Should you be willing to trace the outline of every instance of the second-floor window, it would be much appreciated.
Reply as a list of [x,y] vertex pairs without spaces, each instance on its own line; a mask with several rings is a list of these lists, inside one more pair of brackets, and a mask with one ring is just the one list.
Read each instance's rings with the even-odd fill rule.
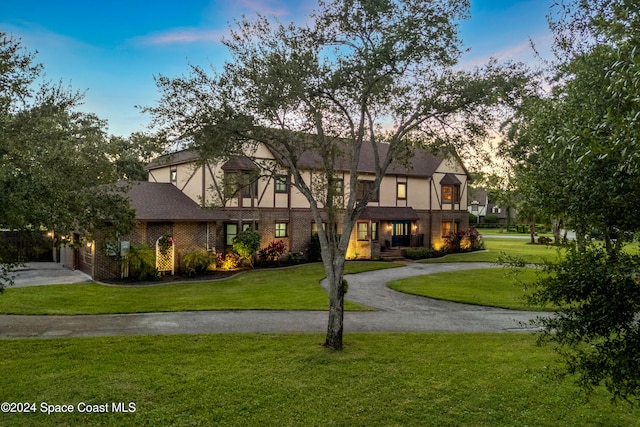
[[177,166],[176,168],[175,166],[170,168],[170,182],[174,183],[177,182]]
[[278,193],[288,193],[289,189],[289,180],[287,176],[285,175],[277,175],[275,178],[275,192]]
[[370,193],[369,202],[379,202],[379,189],[372,193],[372,189],[374,184],[374,181],[359,180],[361,181],[358,181],[356,197],[359,200],[363,198],[365,194]]
[[443,203],[460,203],[460,185],[442,185],[442,199]]
[[405,182],[403,183],[397,183],[397,199],[400,200],[406,200],[407,196],[407,183]]
[[224,180],[225,186],[225,192],[231,197],[236,196],[239,194],[244,198],[255,198],[258,194],[258,178],[254,172],[250,171],[243,171],[239,172],[225,172]]

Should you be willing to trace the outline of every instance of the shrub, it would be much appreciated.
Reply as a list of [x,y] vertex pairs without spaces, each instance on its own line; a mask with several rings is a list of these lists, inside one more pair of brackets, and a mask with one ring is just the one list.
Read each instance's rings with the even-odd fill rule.
[[553,243],[553,239],[549,237],[542,236],[538,238],[538,242],[539,244],[550,245]]
[[312,262],[321,261],[321,249],[319,237],[318,233],[313,233],[310,240],[307,253],[308,260]]
[[456,232],[449,233],[444,239],[445,243],[444,246],[446,253],[453,253],[465,251],[472,251],[484,249],[484,245],[481,234],[474,227],[466,230],[459,230]]
[[283,240],[274,241],[273,240],[266,248],[260,249],[259,254],[260,258],[264,261],[270,262],[274,262],[280,258],[284,254],[286,250],[286,246]]
[[429,258],[433,257],[435,253],[432,249],[425,247],[416,247],[414,248],[407,248],[405,251],[405,257],[409,259],[415,260]]
[[253,258],[260,245],[260,233],[252,229],[248,229],[238,234],[233,240],[233,250],[241,257],[247,260],[252,268],[253,266]]
[[220,268],[224,270],[233,270],[237,269],[240,259],[240,257],[236,254],[232,252],[226,254],[221,262]]
[[204,273],[209,267],[212,263],[212,259],[210,255],[207,251],[200,249],[195,249],[185,253],[184,258],[185,265],[186,269],[186,274],[190,276]]
[[489,214],[484,217],[483,222],[487,224],[496,224],[498,223],[498,219],[497,215],[493,214]]
[[304,254],[301,252],[293,253],[295,252],[291,252],[288,254],[289,258],[289,263],[292,264],[298,264],[302,263],[304,258]]
[[155,264],[155,250],[147,245],[132,245],[129,250],[126,256],[126,261],[128,264],[130,277],[136,280],[141,280],[158,279],[160,276]]

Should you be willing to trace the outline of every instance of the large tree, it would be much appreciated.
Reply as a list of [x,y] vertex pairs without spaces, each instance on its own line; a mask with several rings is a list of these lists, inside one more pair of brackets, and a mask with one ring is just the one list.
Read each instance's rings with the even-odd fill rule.
[[[18,41],[0,32],[0,148],[0,228],[16,230],[37,230],[43,228],[66,234],[72,230],[79,230],[90,233],[109,225],[109,230],[124,232],[130,227],[133,217],[126,198],[118,188],[112,185],[119,177],[113,162],[114,153],[104,130],[106,123],[92,114],[80,112],[77,108],[82,98],[81,94],[56,84],[41,81],[42,66],[34,63],[34,55],[26,52]],[[2,265],[9,261],[6,255],[0,259]]]
[[[625,253],[622,243],[640,229],[640,217],[636,214],[640,201],[640,164],[639,159],[640,119],[640,53],[640,6],[636,1],[618,0],[577,0],[562,3],[561,13],[556,15],[551,27],[556,31],[558,57],[551,82],[552,92],[526,101],[513,127],[511,152],[518,162],[516,173],[525,198],[543,212],[563,218],[577,232],[578,244],[564,260],[549,266],[550,276],[537,284],[534,300],[541,303],[551,302],[562,307],[557,316],[539,320],[544,332],[543,337],[558,344],[565,358],[569,372],[578,374],[583,385],[590,387],[604,383],[616,397],[631,398],[640,396],[640,281],[639,258]],[[599,237],[602,241],[593,241],[590,237]]]
[[[321,3],[304,25],[274,23],[263,17],[254,20],[242,19],[225,43],[233,56],[221,71],[209,73],[200,67],[192,67],[190,76],[172,79],[161,77],[156,80],[163,97],[158,105],[150,109],[158,125],[171,137],[191,140],[193,147],[209,158],[250,153],[253,144],[265,144],[279,160],[275,165],[261,164],[264,170],[284,171],[292,177],[292,184],[309,202],[318,230],[323,263],[330,286],[329,320],[325,345],[334,349],[342,349],[344,288],[343,277],[345,257],[351,233],[360,214],[378,188],[391,162],[407,159],[415,148],[462,149],[485,136],[486,125],[496,119],[490,106],[508,102],[525,79],[515,68],[501,69],[494,62],[481,70],[463,71],[455,67],[461,52],[456,23],[468,15],[469,1],[449,0],[337,0]],[[358,164],[363,144],[371,144],[375,157],[375,179],[372,186],[358,195]],[[313,185],[304,180],[300,159],[312,151],[320,161]],[[342,189],[335,171],[348,169],[348,180]],[[379,150],[379,143],[386,143],[386,150]],[[323,213],[329,219],[323,229]],[[341,232],[333,225],[342,224]]]

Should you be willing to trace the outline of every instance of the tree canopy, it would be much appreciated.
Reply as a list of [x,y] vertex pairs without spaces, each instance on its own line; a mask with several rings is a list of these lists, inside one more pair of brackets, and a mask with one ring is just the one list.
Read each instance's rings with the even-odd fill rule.
[[[169,137],[187,139],[204,157],[217,158],[250,153],[254,144],[264,144],[282,161],[277,165],[262,164],[263,170],[288,174],[294,187],[307,198],[317,224],[324,265],[330,285],[330,312],[326,346],[338,349],[342,347],[343,268],[350,236],[356,220],[378,188],[389,164],[407,159],[416,147],[446,150],[465,149],[486,135],[486,125],[494,120],[496,111],[491,106],[509,103],[515,98],[526,79],[517,67],[500,67],[493,63],[482,69],[466,71],[455,67],[461,52],[461,43],[457,36],[457,23],[468,16],[469,3],[465,1],[337,0],[320,3],[304,25],[284,24],[262,17],[241,19],[225,43],[233,58],[220,70],[209,71],[193,66],[189,76],[172,79],[162,76],[156,78],[162,97],[158,105],[149,109],[158,127]],[[372,144],[376,166],[374,184],[358,198],[358,161],[363,144]],[[305,182],[299,160],[302,155],[312,151],[322,160],[316,183]],[[348,178],[343,191],[336,175],[338,161],[348,165]],[[380,142],[389,145],[384,155],[378,149]],[[322,214],[328,215],[328,227],[322,228]],[[343,226],[340,235],[332,224]]]
[[[93,114],[79,111],[83,95],[60,84],[42,81],[43,66],[34,62],[34,55],[27,52],[20,42],[0,32],[0,134],[0,228],[16,230],[37,230],[43,228],[64,234],[74,230],[90,233],[106,227],[112,232],[126,232],[132,224],[133,214],[122,188],[112,185],[122,178],[141,178],[140,158],[136,167],[134,158],[123,160],[128,154],[120,152],[126,146],[137,145],[142,136],[121,139],[108,138],[105,131],[106,123]],[[135,157],[141,152],[135,151]]]
[[560,3],[560,12],[552,16],[551,26],[556,36],[557,59],[548,82],[552,90],[525,101],[512,124],[510,153],[516,161],[515,174],[525,207],[542,215],[562,219],[567,227],[577,232],[578,250],[572,250],[566,260],[550,266],[551,277],[538,283],[535,301],[559,303],[562,308],[557,317],[539,321],[545,331],[544,337],[559,344],[566,358],[569,371],[580,375],[583,385],[594,386],[603,382],[617,397],[640,397],[640,339],[638,257],[624,252],[623,244],[640,229],[640,218],[637,214],[640,198],[639,128],[640,112],[640,70],[638,64],[640,57],[640,7],[634,0],[578,0]]

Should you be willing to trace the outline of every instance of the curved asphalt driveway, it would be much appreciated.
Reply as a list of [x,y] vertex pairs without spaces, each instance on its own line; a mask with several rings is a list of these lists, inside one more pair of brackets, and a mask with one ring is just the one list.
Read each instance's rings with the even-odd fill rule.
[[[492,267],[486,263],[453,263],[449,264],[411,264],[403,267],[345,276],[349,283],[347,299],[378,309],[372,312],[345,312],[345,332],[418,332],[425,331],[482,332],[531,331],[528,322],[541,313],[514,311],[447,302],[403,294],[389,289],[385,284],[392,280],[419,275]],[[169,334],[323,332],[327,328],[327,311],[253,311],[210,311],[105,315],[55,316],[32,316],[0,315],[0,337],[71,337]],[[323,281],[322,286],[326,288],[327,284]]]

